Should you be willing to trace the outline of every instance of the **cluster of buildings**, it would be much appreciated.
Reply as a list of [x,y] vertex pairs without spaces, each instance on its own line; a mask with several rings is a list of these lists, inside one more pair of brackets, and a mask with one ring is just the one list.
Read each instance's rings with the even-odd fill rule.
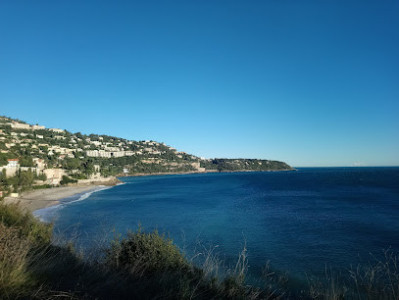
[[[4,141],[6,148],[9,149],[16,146],[25,147],[29,147],[33,150],[36,150],[39,154],[50,155],[58,154],[60,159],[69,158],[74,158],[77,154],[81,156],[84,152],[89,157],[97,157],[104,158],[121,157],[148,154],[155,155],[160,155],[165,152],[158,149],[161,144],[154,141],[149,141],[137,142],[120,139],[108,139],[105,142],[103,137],[99,136],[92,140],[90,137],[80,138],[76,135],[66,134],[66,131],[58,128],[49,128],[39,125],[32,125],[4,118],[3,123],[16,130],[11,132],[11,137],[5,137],[2,130],[0,130],[0,142]],[[48,141],[42,132],[33,132],[39,130],[47,130],[52,132],[52,142]],[[3,148],[2,152],[6,153],[9,151]],[[175,151],[172,147],[168,149]],[[32,133],[26,132],[31,131]]]
[[[44,139],[44,135],[35,134],[35,139],[26,138],[27,134],[23,132],[11,132],[11,137],[7,138],[0,132],[0,142],[7,140],[4,144],[8,150],[16,146],[23,147],[27,147],[38,152],[38,153],[51,156],[57,154],[60,159],[69,158],[74,158],[78,153],[81,157],[84,152],[88,157],[113,158],[128,156],[148,154],[157,155],[164,153],[153,146],[159,145],[159,143],[153,142],[145,142],[141,145],[135,145],[133,151],[131,146],[133,142],[129,141],[115,143],[92,140],[89,137],[83,140],[74,136],[68,140],[68,144],[63,146],[43,141],[39,141]],[[52,137],[55,140],[66,140],[66,136],[59,136],[57,135]],[[4,153],[10,152],[4,149],[0,151]],[[80,147],[77,144],[79,143]]]
[[[4,166],[0,166],[0,171],[5,173],[7,177],[11,177],[16,175],[18,171],[30,171],[36,173],[36,175],[44,174],[46,178],[44,181],[39,183],[40,184],[58,185],[62,179],[63,176],[68,174],[66,170],[59,168],[48,168],[43,159],[37,158],[32,158],[35,165],[34,167],[21,167],[20,162],[19,164],[19,159],[15,158],[16,159],[8,159],[8,163]],[[100,165],[94,165],[94,169],[95,171],[93,175],[87,180],[101,179],[100,170]],[[79,172],[78,170],[71,170],[70,173],[74,173]]]
[[[6,153],[8,157],[14,157],[11,154],[24,152],[35,158],[33,160],[35,166],[30,168],[26,167],[21,167],[18,158],[13,158],[8,160],[6,165],[0,166],[0,171],[5,171],[7,177],[14,176],[20,170],[30,170],[34,172],[38,175],[45,174],[48,179],[46,183],[51,184],[58,184],[63,175],[67,175],[65,170],[56,167],[61,167],[61,163],[52,164],[53,168],[48,168],[43,158],[55,156],[61,161],[67,158],[76,158],[83,159],[85,156],[99,158],[113,158],[137,156],[140,157],[143,163],[154,164],[160,164],[171,167],[180,165],[181,163],[174,160],[163,158],[162,154],[171,153],[178,159],[184,158],[187,154],[165,145],[154,141],[131,141],[114,137],[93,135],[88,136],[77,134],[73,134],[61,129],[55,128],[49,128],[39,125],[31,125],[4,117],[0,117],[0,124],[3,125],[0,129],[0,153]],[[199,162],[191,164],[195,169],[202,171]],[[124,168],[123,172],[127,173],[130,169]],[[98,169],[95,176],[101,176]]]
[[[42,130],[46,129],[46,127],[41,125],[32,125],[15,121],[12,121],[5,124],[11,126],[12,129],[35,130]],[[59,133],[62,133],[66,131],[61,129],[55,128],[49,128],[48,130]]]
[[132,141],[119,142],[117,146],[109,146],[112,144],[108,142],[106,143],[99,141],[91,141],[90,139],[86,139],[87,142],[94,145],[101,149],[89,150],[86,151],[86,155],[89,157],[98,157],[105,158],[120,157],[146,154],[159,155],[164,152],[158,150],[154,147],[161,145],[159,143],[151,141],[147,141],[143,142],[143,145],[135,145],[136,150],[131,150]]
[[144,148],[141,150],[134,151],[112,150],[107,149],[105,150],[87,150],[85,154],[89,157],[98,157],[105,158],[120,157],[137,155],[141,155],[145,153],[156,155],[159,155],[163,153],[159,151],[151,148]]

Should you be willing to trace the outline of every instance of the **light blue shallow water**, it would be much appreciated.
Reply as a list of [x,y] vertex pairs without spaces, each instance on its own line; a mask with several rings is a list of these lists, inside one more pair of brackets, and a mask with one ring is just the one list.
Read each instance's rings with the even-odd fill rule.
[[322,276],[326,266],[333,268],[347,268],[351,265],[370,260],[370,252],[378,257],[384,248],[399,251],[399,168],[304,168],[294,172],[219,173],[212,174],[174,175],[121,178],[126,184],[99,191],[80,201],[81,195],[70,199],[60,206],[35,212],[43,219],[54,221],[56,234],[74,238],[80,246],[89,247],[96,243],[113,229],[124,234],[130,229],[135,231],[139,223],[147,230],[157,229],[170,235],[178,246],[190,256],[198,250],[198,241],[209,246],[217,246],[216,251],[227,263],[232,265],[245,242],[248,249],[250,272],[256,278],[268,260],[275,269],[300,277],[306,273]]

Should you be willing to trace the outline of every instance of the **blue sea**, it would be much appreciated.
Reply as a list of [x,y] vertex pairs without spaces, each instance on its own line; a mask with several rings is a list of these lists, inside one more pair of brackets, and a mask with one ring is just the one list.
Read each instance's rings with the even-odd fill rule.
[[274,270],[299,278],[310,276],[323,276],[326,269],[342,270],[377,259],[388,249],[399,252],[399,168],[303,168],[290,172],[249,172],[131,177],[120,178],[125,184],[64,199],[60,205],[35,212],[36,216],[46,221],[53,221],[55,235],[73,239],[79,248],[88,249],[112,239],[114,232],[123,234],[140,226],[149,231],[155,229],[169,236],[188,257],[212,249],[225,264],[226,269],[233,266],[241,250],[246,245],[249,262],[249,275],[253,278],[260,276],[267,261]]

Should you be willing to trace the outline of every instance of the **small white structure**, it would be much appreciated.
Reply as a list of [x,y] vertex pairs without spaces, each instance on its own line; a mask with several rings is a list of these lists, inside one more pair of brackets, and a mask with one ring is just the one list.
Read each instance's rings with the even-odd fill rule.
[[86,150],[86,155],[90,157],[99,157],[110,158],[111,156],[111,152],[109,152],[102,150],[88,150],[87,152]]
[[10,122],[11,128],[16,129],[25,129],[30,130],[32,129],[30,125],[28,124],[16,122],[13,121],[11,124]]
[[7,169],[8,168],[20,167],[19,166],[19,159],[8,159]]
[[45,169],[46,165],[44,160],[39,158],[33,158],[33,162],[36,164],[37,168],[41,171]]
[[32,129],[35,130],[44,130],[45,128],[45,126],[37,125],[32,125]]
[[6,172],[6,177],[10,177],[15,176],[17,172],[20,168],[19,161],[18,159],[8,159],[8,164],[0,169],[7,171]]
[[56,128],[49,128],[49,130],[57,133],[63,133],[64,131],[64,130]]
[[62,176],[67,174],[66,173],[64,169],[46,169],[42,172],[46,175],[47,179],[47,183],[53,185],[58,185],[62,179]]

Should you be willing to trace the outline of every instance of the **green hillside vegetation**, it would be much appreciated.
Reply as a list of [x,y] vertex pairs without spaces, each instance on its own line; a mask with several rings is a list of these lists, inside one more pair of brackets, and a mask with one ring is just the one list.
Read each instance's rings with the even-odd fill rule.
[[216,170],[221,172],[226,171],[272,171],[289,170],[293,170],[290,166],[283,162],[266,160],[252,159],[215,159],[207,161],[201,162],[201,166],[209,170]]

